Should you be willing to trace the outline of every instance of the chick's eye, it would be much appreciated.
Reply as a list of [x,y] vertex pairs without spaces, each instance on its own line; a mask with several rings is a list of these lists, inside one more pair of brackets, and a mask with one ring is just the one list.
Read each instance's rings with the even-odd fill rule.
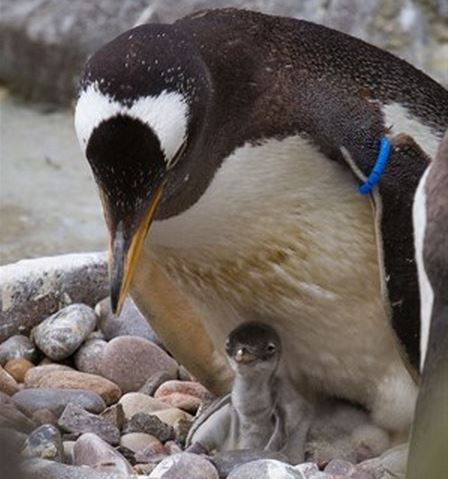
[[266,348],[266,351],[270,353],[271,353],[275,352],[276,348],[275,344],[271,343],[269,343]]

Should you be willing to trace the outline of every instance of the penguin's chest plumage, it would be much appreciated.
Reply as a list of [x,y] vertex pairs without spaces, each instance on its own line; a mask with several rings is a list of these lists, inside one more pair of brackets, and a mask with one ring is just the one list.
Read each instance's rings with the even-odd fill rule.
[[240,322],[256,319],[269,322],[278,329],[282,339],[287,368],[295,381],[309,380],[313,386],[364,401],[374,392],[371,388],[371,377],[378,378],[387,366],[398,363],[398,351],[382,295],[378,256],[372,210],[369,200],[358,193],[357,184],[349,170],[323,156],[315,146],[299,135],[279,140],[271,139],[256,145],[247,144],[239,148],[223,162],[203,196],[191,208],[177,216],[153,223],[146,245],[157,261],[198,309],[217,348],[221,352],[227,334]]

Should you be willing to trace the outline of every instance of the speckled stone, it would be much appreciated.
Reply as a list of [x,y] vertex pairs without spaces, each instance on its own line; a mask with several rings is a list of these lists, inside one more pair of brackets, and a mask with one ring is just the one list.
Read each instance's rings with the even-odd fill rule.
[[41,388],[39,389],[25,389],[15,394],[12,398],[17,407],[27,414],[31,415],[36,411],[40,409],[48,409],[58,417],[70,402],[75,403],[87,410],[94,413],[99,413],[103,411],[106,406],[104,401],[99,395],[92,392],[78,389],[51,389]]
[[107,442],[113,445],[119,444],[120,438],[120,433],[117,427],[99,416],[89,413],[77,405],[70,403],[65,409],[59,419],[58,424],[62,429],[72,434],[94,433]]
[[130,463],[115,449],[95,434],[91,433],[84,433],[75,443],[73,449],[73,464],[88,466],[100,471],[121,473],[124,474],[131,474],[134,472]]
[[124,433],[141,432],[155,436],[159,441],[164,442],[175,438],[175,432],[173,428],[159,419],[157,416],[141,412],[132,416],[132,417],[126,424],[123,431]]
[[114,425],[120,430],[124,427],[126,420],[122,404],[118,403],[110,406],[101,413],[101,417],[110,422]]
[[36,359],[36,349],[32,342],[27,336],[19,335],[15,335],[0,344],[0,365],[3,366],[11,359],[22,358],[26,359],[32,362]]
[[213,465],[207,460],[197,455],[184,452],[170,456],[163,460],[151,473],[149,477],[151,479],[187,479],[186,472],[189,471],[189,479],[219,479],[217,471]]
[[37,347],[46,354],[46,356],[54,360],[62,360],[74,353],[86,338],[95,328],[97,320],[94,310],[88,306],[83,304],[72,304],[59,311],[45,320],[33,329],[32,336]]
[[63,446],[60,431],[54,426],[49,424],[45,424],[33,431],[26,440],[22,451],[22,455],[27,458],[36,458],[47,459],[61,462],[63,459]]
[[100,363],[100,369],[102,376],[109,379],[119,385],[123,392],[137,391],[141,388],[148,378],[157,372],[164,371],[174,378],[176,377],[178,365],[171,357],[160,348],[152,342],[142,338],[131,336],[121,336],[110,341],[104,350],[102,359]]

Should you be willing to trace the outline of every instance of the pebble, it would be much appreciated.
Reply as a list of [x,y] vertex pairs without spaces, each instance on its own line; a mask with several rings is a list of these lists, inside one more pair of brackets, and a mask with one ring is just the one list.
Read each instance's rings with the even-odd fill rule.
[[55,371],[41,378],[39,382],[39,387],[59,389],[82,389],[93,392],[101,396],[107,405],[114,403],[121,397],[122,393],[120,389],[116,384],[109,380],[97,375],[72,370],[68,371],[64,370],[65,371]]
[[134,471],[131,465],[124,457],[105,441],[95,434],[91,433],[85,433],[78,438],[73,447],[73,463],[80,466],[84,465],[100,471],[128,474],[133,474]]
[[191,381],[171,380],[165,382],[160,386],[154,394],[154,397],[164,400],[163,398],[171,395],[175,393],[178,393],[199,398],[201,400],[208,399],[211,395],[209,391],[205,387],[198,383]]
[[167,451],[163,445],[157,440],[136,452],[135,457],[136,461],[142,463],[155,463],[159,462],[168,456]]
[[54,426],[49,424],[45,424],[34,430],[28,437],[25,442],[22,454],[25,458],[36,458],[47,459],[61,462],[63,459],[63,446],[60,431]]
[[92,392],[79,389],[52,389],[41,388],[37,389],[25,389],[15,394],[12,398],[19,409],[31,416],[36,411],[42,409],[46,409],[52,412],[58,418],[66,406],[70,403],[75,403],[88,411],[95,413],[100,413],[105,409],[106,405],[102,398],[97,394]]
[[119,444],[120,438],[120,433],[117,427],[104,419],[94,414],[88,412],[74,403],[69,403],[58,420],[58,425],[64,430],[75,435],[86,433],[92,433],[97,434],[100,438],[113,445]]
[[216,454],[210,459],[211,461],[218,471],[220,479],[226,479],[233,469],[249,462],[264,459],[272,459],[287,463],[288,460],[286,456],[280,452],[260,450],[245,449],[247,450],[242,450],[224,451]]
[[63,462],[67,464],[73,464],[74,462],[74,446],[76,442],[77,441],[68,440],[67,441],[63,441],[63,456],[64,460]]
[[158,465],[151,473],[148,479],[187,479],[186,471],[189,471],[189,479],[218,479],[219,477],[216,469],[208,460],[194,454],[183,452],[168,457],[158,464]]
[[84,372],[94,374],[100,374],[99,368],[99,364],[101,360],[104,350],[107,344],[107,342],[101,339],[88,339],[78,350],[75,354],[74,359],[75,365],[78,370]]
[[179,409],[173,408],[157,411],[152,413],[165,423],[175,427],[177,423],[180,419],[187,421],[192,421],[193,417],[189,414]]
[[160,398],[165,402],[171,406],[177,408],[181,409],[190,413],[195,414],[199,408],[202,403],[201,399],[197,397],[186,394],[176,392]]
[[123,430],[124,433],[142,432],[156,437],[159,441],[164,442],[175,438],[175,432],[173,428],[159,419],[157,416],[141,412],[139,412],[132,416],[130,420],[126,424]]
[[46,424],[51,424],[55,426],[57,425],[58,418],[56,416],[53,412],[48,409],[43,408],[45,409],[39,409],[33,412],[31,419],[37,424],[43,425]]
[[178,444],[174,441],[167,441],[164,445],[164,447],[168,455],[179,453],[183,451],[182,450]]
[[32,330],[32,338],[40,350],[44,352],[46,356],[54,360],[61,360],[67,358],[75,352],[87,337],[95,328],[97,320],[94,310],[88,306],[83,304],[73,304],[62,309],[42,322]]
[[120,445],[129,449],[135,453],[140,450],[152,444],[161,442],[153,436],[149,434],[138,432],[133,432],[131,433],[127,433],[123,435],[120,439]]
[[126,418],[129,419],[137,413],[142,412],[152,414],[158,411],[165,410],[169,408],[170,406],[163,402],[159,400],[141,393],[127,393],[119,400],[119,404],[121,404]]
[[146,463],[144,464],[137,464],[133,466],[133,468],[137,474],[147,476],[158,466],[155,464],[150,463]]
[[0,392],[2,392],[10,396],[14,395],[15,393],[19,391],[19,388],[17,383],[15,379],[7,372],[5,370],[1,365],[0,368]]
[[34,364],[28,360],[23,358],[12,358],[5,364],[4,368],[16,381],[20,383],[24,382],[25,374],[26,376],[27,371],[34,367]]
[[104,350],[102,359],[100,362],[100,370],[103,376],[109,379],[119,385],[123,392],[138,391],[150,376],[160,371],[166,371],[172,378],[176,377],[178,367],[176,361],[155,344],[146,339],[133,336],[121,336],[110,341]]
[[286,463],[277,460],[269,459],[263,459],[249,462],[232,470],[226,479],[272,479],[276,478],[291,479],[304,479],[304,476],[292,466]]
[[327,465],[323,471],[332,474],[336,475],[349,476],[354,470],[354,465],[348,461],[341,459],[337,458],[331,460]]
[[314,475],[319,472],[319,469],[316,463],[310,462],[305,462],[305,463],[295,466],[295,469],[299,471],[302,475],[303,478],[308,479],[309,479]]
[[110,406],[101,413],[101,417],[108,421],[114,425],[120,430],[122,430],[125,424],[126,420],[122,404],[118,403]]
[[167,372],[161,371],[162,372],[157,372],[153,374],[148,378],[144,384],[138,391],[146,395],[153,396],[157,389],[164,383],[171,380],[171,376]]
[[36,428],[36,424],[20,411],[13,402],[11,403],[2,402],[0,405],[0,428],[11,428],[23,433],[30,433]]
[[15,335],[0,344],[0,364],[1,366],[5,365],[8,361],[12,359],[21,358],[26,359],[32,362],[36,360],[36,349],[32,342],[27,336],[19,335]]
[[51,373],[57,371],[74,371],[74,369],[64,365],[58,364],[46,364],[40,365],[27,371],[24,381],[27,388],[36,388],[41,386],[41,381],[45,378]]
[[94,309],[99,318],[99,327],[107,340],[122,336],[135,336],[147,339],[153,342],[158,342],[158,338],[145,318],[139,311],[131,298],[127,297],[124,302],[122,310],[119,316],[114,315],[111,310],[110,301],[109,297],[98,303]]
[[192,416],[190,417],[185,416],[181,416],[173,422],[173,426],[175,433],[176,439],[181,443],[185,443],[189,432],[192,426],[193,420]]

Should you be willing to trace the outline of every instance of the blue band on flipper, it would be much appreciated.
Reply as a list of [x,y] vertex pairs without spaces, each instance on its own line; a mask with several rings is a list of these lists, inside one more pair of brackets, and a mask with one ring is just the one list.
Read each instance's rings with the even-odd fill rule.
[[379,181],[384,170],[389,156],[390,150],[390,143],[389,139],[384,135],[380,140],[380,149],[374,166],[370,174],[365,182],[359,186],[359,192],[364,195],[367,195]]

